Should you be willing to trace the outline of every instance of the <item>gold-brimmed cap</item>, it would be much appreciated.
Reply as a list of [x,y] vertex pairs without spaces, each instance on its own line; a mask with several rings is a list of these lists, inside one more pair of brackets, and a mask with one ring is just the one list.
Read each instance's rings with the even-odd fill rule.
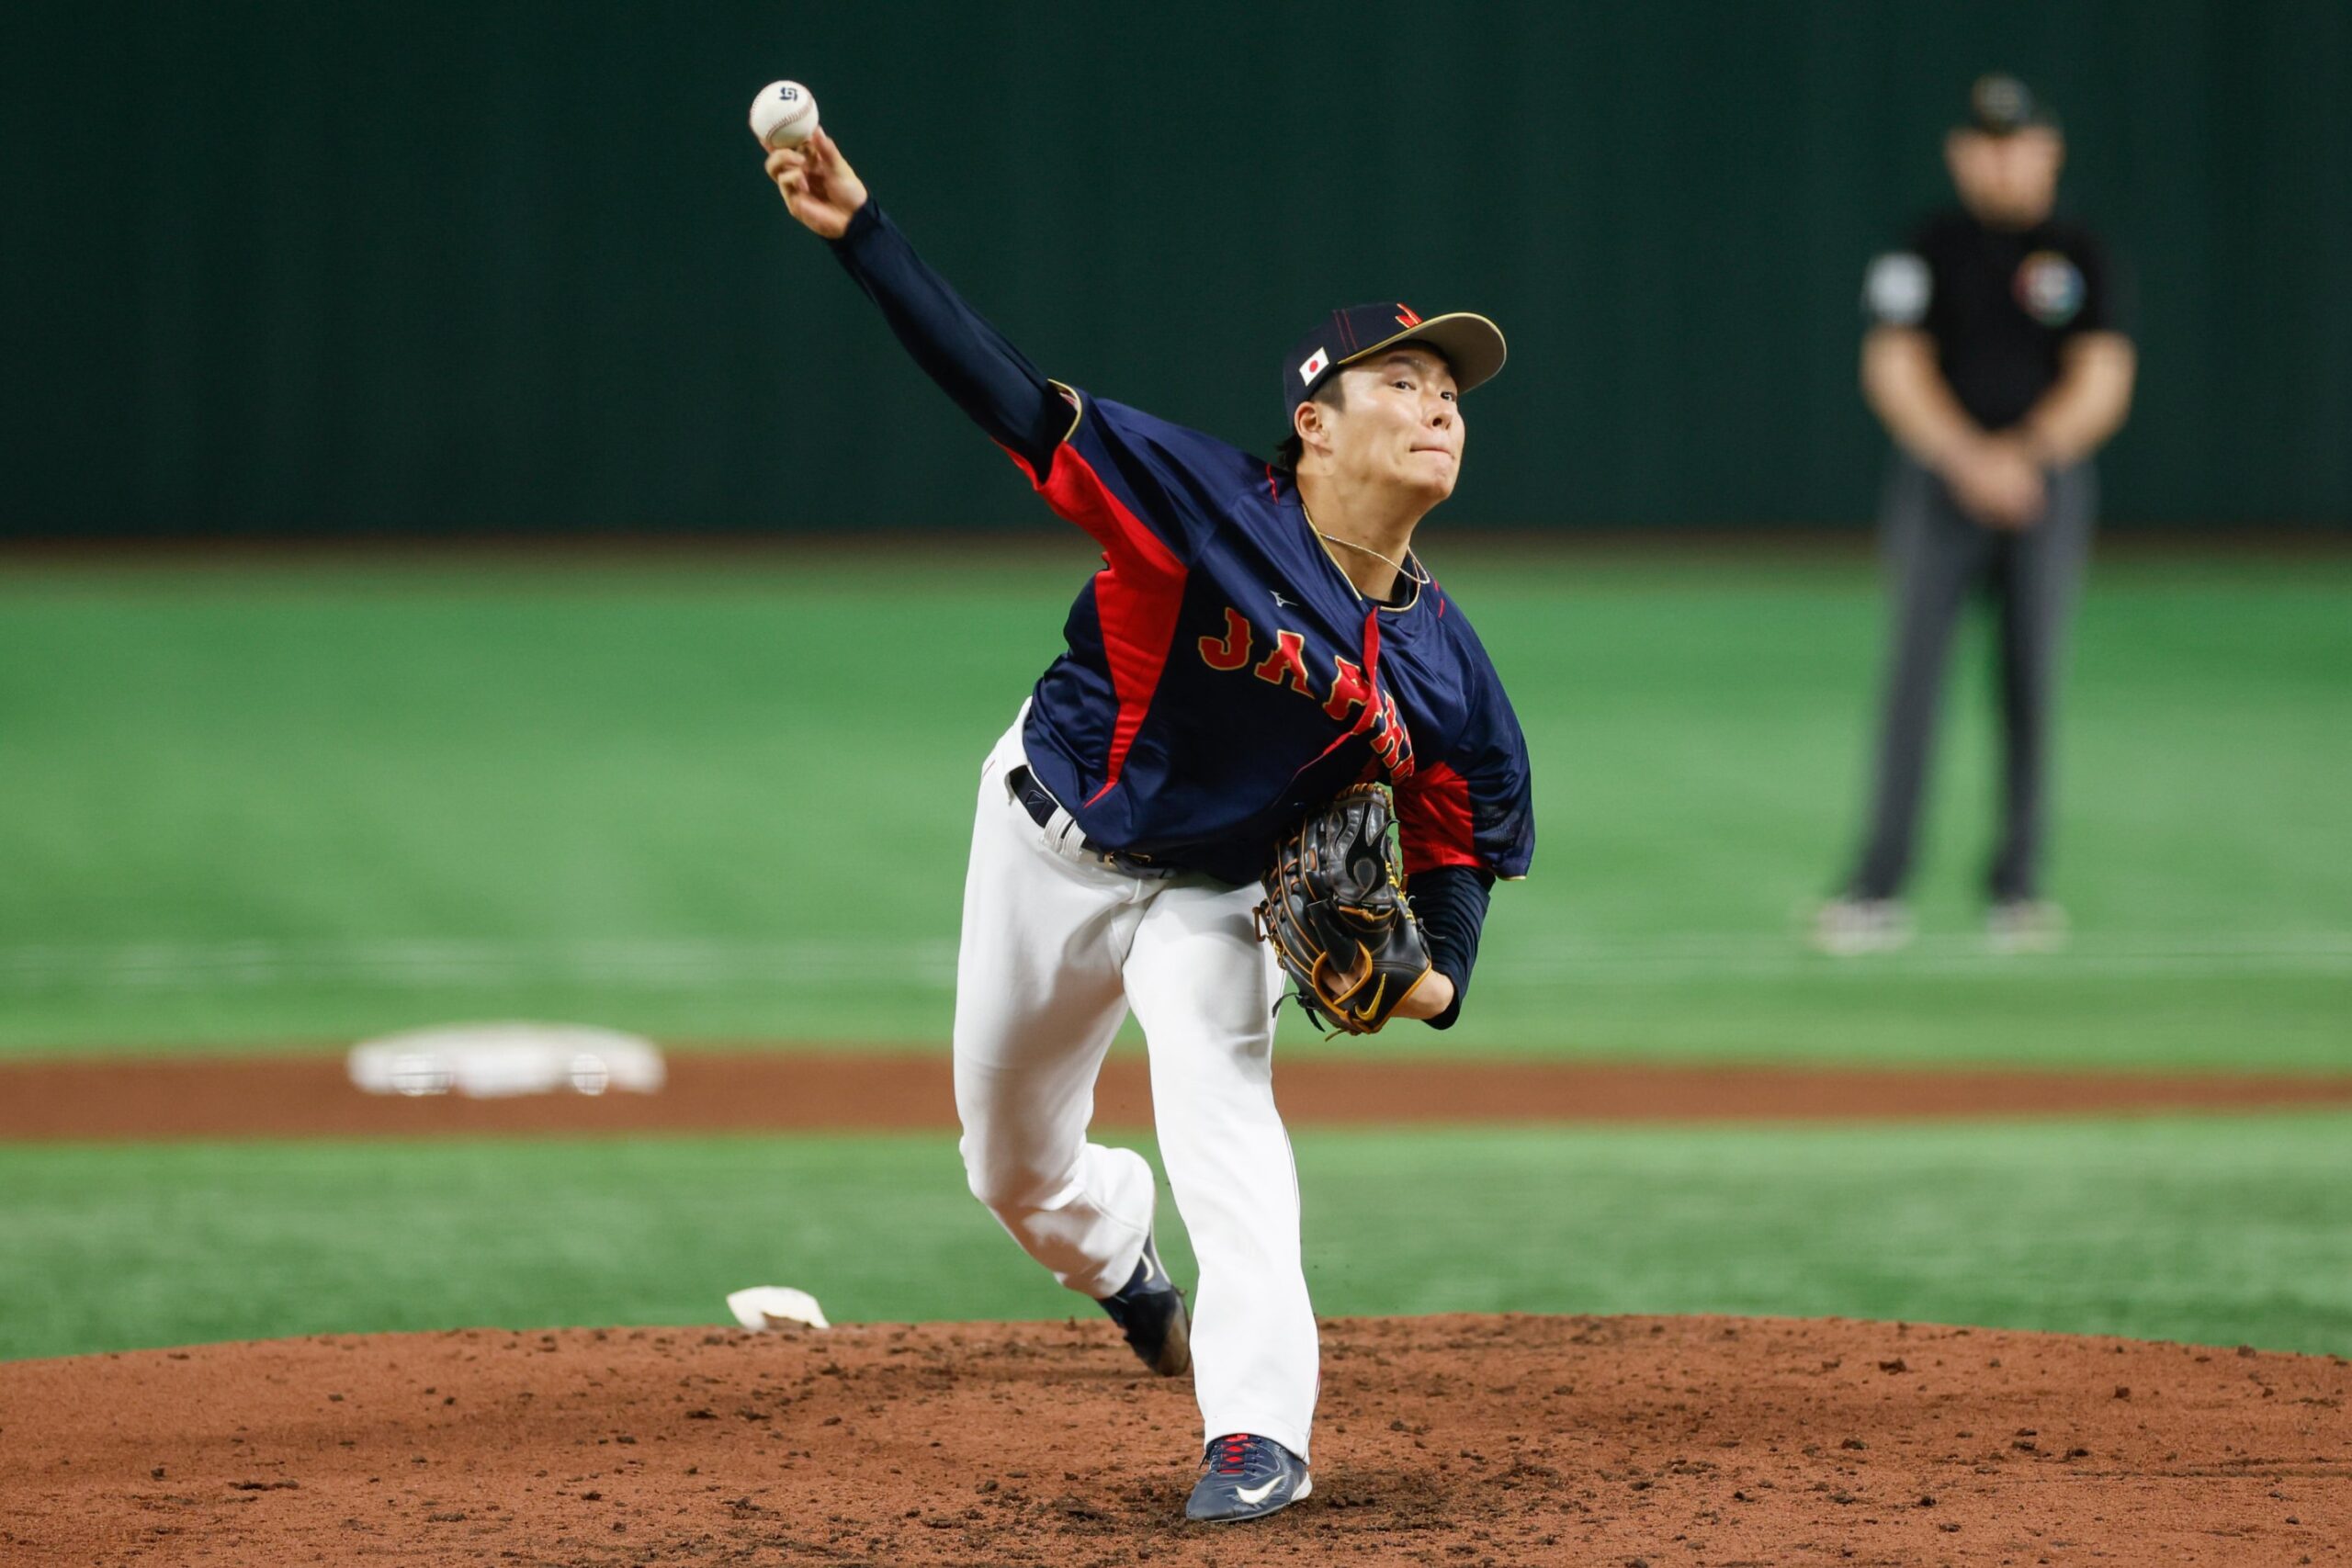
[[1473,312],[1452,312],[1425,318],[1400,302],[1384,302],[1334,310],[1302,340],[1283,366],[1283,394],[1286,417],[1340,367],[1406,343],[1424,343],[1446,358],[1458,391],[1464,393],[1493,377],[1504,365],[1508,353],[1501,330],[1488,318]]

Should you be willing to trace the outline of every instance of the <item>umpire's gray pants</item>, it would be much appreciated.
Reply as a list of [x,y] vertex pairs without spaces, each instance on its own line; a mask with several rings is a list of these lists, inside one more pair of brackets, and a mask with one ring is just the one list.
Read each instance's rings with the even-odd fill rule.
[[1889,669],[1875,764],[1870,830],[1848,892],[1858,898],[1898,897],[1910,870],[1951,641],[1962,607],[1973,589],[1986,589],[1997,610],[1998,686],[2003,730],[2003,821],[1986,878],[1995,901],[2038,897],[2046,824],[2049,734],[2065,633],[2088,548],[2097,506],[2097,476],[2090,463],[2079,464],[2048,475],[2048,510],[2035,525],[2016,533],[1985,528],[1962,511],[1941,480],[1914,461],[1899,457],[1888,479],[1880,523],[1893,611]]

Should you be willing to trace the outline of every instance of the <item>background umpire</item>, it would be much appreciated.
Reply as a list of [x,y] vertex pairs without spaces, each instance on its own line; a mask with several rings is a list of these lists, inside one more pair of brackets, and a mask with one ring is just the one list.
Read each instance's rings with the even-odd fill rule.
[[1974,84],[1969,120],[1947,135],[1944,155],[1962,205],[1922,224],[1909,250],[1877,257],[1868,274],[1861,378],[1866,400],[1897,446],[1881,521],[1894,605],[1891,655],[1867,835],[1844,891],[1818,912],[1815,940],[1826,951],[1846,954],[1900,947],[1912,932],[1901,896],[1910,865],[1951,630],[1972,589],[1987,587],[1997,608],[2003,750],[2003,821],[1988,872],[1988,932],[1998,946],[2048,947],[2064,939],[2063,913],[2041,897],[2050,717],[2064,636],[2093,527],[2098,485],[2090,457],[2123,423],[2136,369],[2117,280],[2099,243],[2082,226],[2052,215],[2064,147],[2055,121],[2015,78],[1992,74]]

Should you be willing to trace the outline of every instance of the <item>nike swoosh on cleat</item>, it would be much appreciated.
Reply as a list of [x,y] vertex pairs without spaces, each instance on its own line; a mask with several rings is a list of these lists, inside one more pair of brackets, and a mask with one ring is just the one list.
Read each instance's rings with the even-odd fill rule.
[[1246,1505],[1254,1506],[1261,1502],[1280,1485],[1282,1478],[1278,1476],[1261,1486],[1253,1489],[1237,1488],[1236,1495],[1240,1501]]

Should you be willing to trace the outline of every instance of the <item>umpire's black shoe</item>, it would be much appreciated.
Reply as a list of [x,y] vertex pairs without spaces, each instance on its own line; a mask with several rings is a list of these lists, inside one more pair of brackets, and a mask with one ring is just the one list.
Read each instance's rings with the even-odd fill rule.
[[1123,1290],[1100,1301],[1109,1316],[1123,1329],[1126,1341],[1144,1363],[1159,1375],[1173,1377],[1189,1370],[1189,1318],[1184,1300],[1160,1261],[1154,1240],[1148,1234],[1136,1269]]
[[1306,1462],[1273,1439],[1250,1434],[1233,1434],[1216,1438],[1206,1446],[1204,1472],[1187,1502],[1186,1518],[1199,1522],[1239,1522],[1261,1517],[1310,1495],[1311,1481]]

